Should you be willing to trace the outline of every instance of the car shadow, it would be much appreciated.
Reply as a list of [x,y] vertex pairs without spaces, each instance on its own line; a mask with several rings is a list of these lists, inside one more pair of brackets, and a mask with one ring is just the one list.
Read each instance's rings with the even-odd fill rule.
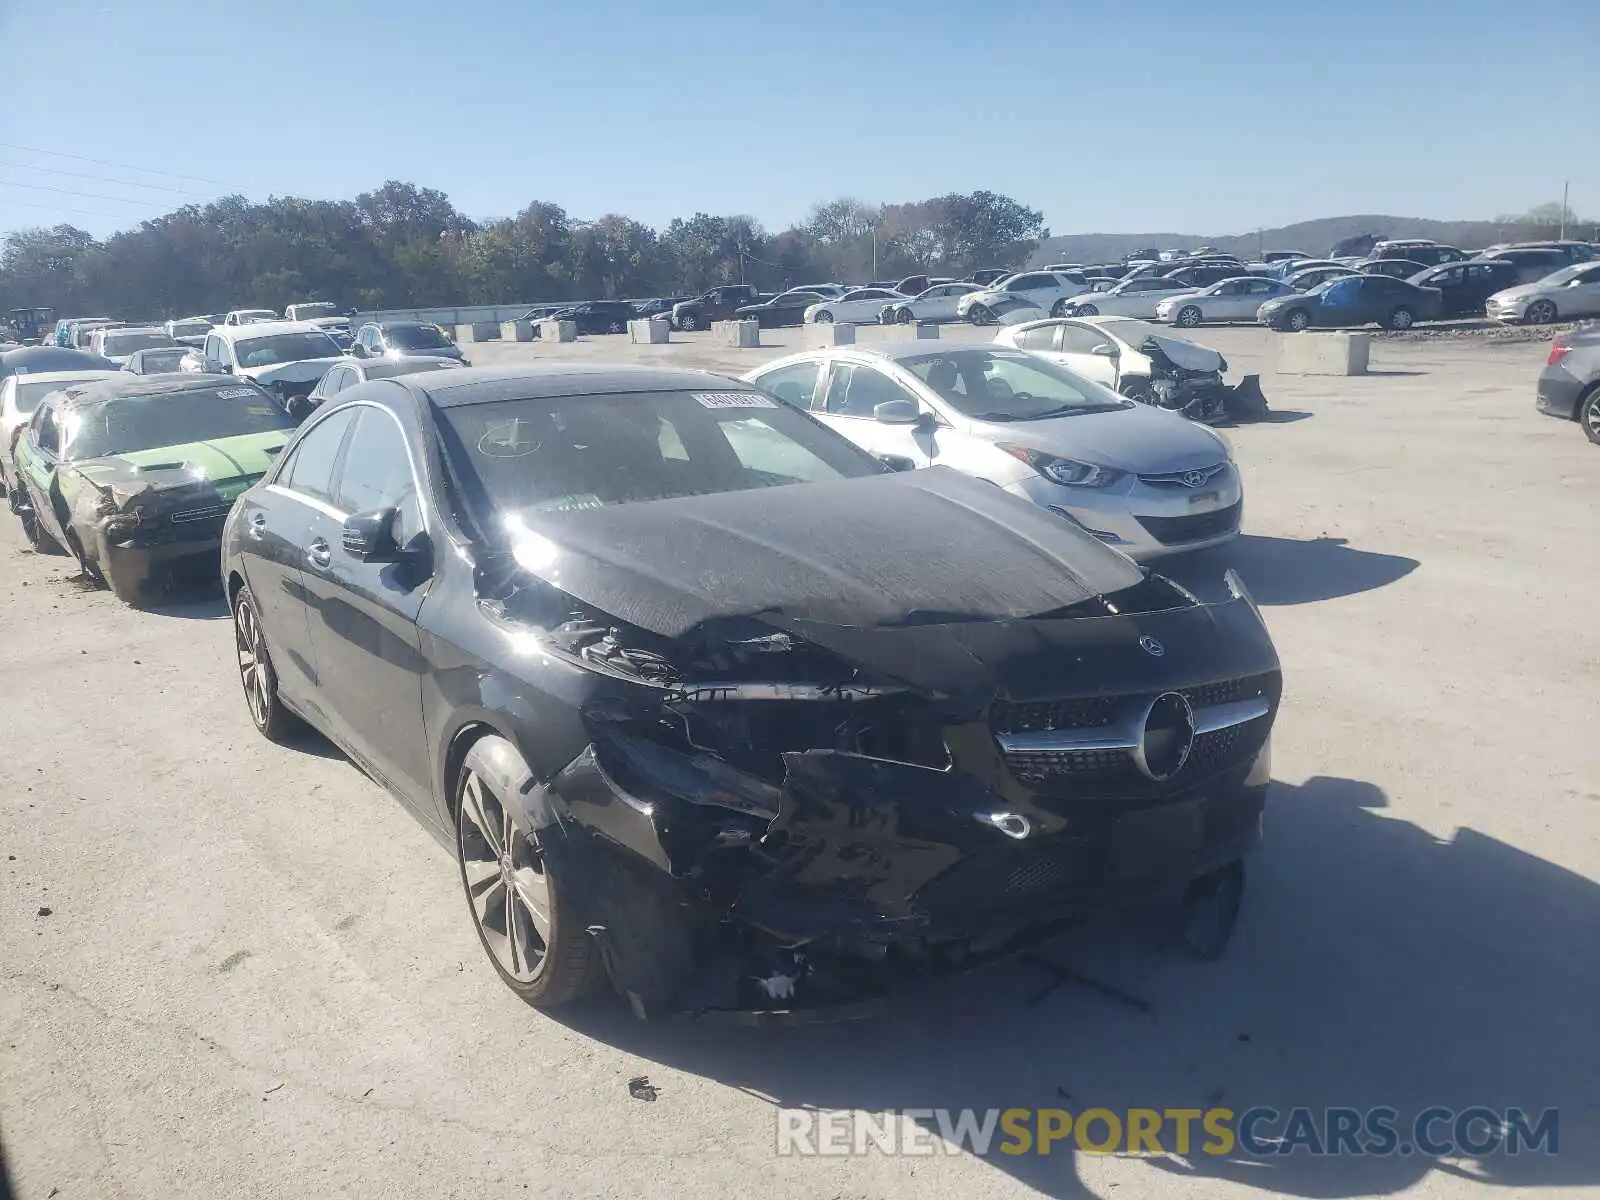
[[219,580],[201,583],[174,585],[141,606],[142,611],[158,616],[183,619],[202,620],[228,619],[230,611]]
[[1413,558],[1354,548],[1344,539],[1325,537],[1304,540],[1243,534],[1226,545],[1170,559],[1157,564],[1157,570],[1189,588],[1207,602],[1227,597],[1223,577],[1227,568],[1235,568],[1256,602],[1267,607],[1310,603],[1384,587],[1411,573],[1421,564]]
[[[1592,881],[1466,828],[1441,839],[1419,826],[1383,815],[1386,795],[1371,782],[1321,777],[1272,789],[1263,847],[1251,858],[1243,914],[1227,956],[1207,965],[1156,947],[1135,918],[1086,926],[1051,945],[1051,958],[1149,1004],[1146,1010],[1070,983],[1040,997],[1041,972],[1015,960],[921,996],[880,1019],[854,1024],[761,1031],[688,1019],[645,1023],[610,1003],[559,1019],[638,1058],[734,1087],[771,1105],[776,1154],[779,1109],[891,1110],[1024,1108],[1190,1109],[1394,1108],[1400,1142],[1410,1144],[1411,1121],[1428,1106],[1559,1109],[1558,1153],[1491,1154],[1469,1162],[1396,1152],[1383,1156],[1229,1153],[1147,1158],[1145,1170],[1257,1188],[1263,1194],[1327,1197],[1396,1194],[1444,1173],[1504,1187],[1600,1185],[1600,1142],[1580,1139],[1593,1115],[1593,1081],[1600,1066],[1591,1013],[1600,978],[1600,893]],[[987,1165],[1050,1197],[1094,1195],[1066,1142],[1047,1155],[1000,1153],[998,1136],[983,1157]],[[936,1133],[939,1119],[924,1114],[906,1117]],[[671,1083],[656,1075],[663,1103],[673,1103]]]

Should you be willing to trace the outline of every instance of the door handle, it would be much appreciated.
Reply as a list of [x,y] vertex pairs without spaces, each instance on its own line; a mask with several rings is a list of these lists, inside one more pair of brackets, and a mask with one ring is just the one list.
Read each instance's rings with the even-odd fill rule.
[[266,535],[266,519],[264,514],[258,511],[250,517],[248,533],[253,539],[260,540]]
[[307,560],[313,567],[324,568],[328,567],[331,561],[331,549],[329,544],[325,539],[318,537],[311,542],[306,555]]

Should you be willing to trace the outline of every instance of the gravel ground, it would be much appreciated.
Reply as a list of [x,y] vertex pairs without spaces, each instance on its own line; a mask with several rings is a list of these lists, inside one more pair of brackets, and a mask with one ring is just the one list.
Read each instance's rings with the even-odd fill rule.
[[[1044,978],[1021,964],[948,985],[881,1022],[776,1033],[634,1021],[611,1006],[554,1020],[521,1005],[494,979],[471,932],[451,861],[395,802],[323,743],[281,750],[255,736],[242,705],[223,606],[206,595],[144,613],[82,587],[66,560],[29,554],[13,521],[0,520],[0,856],[0,1131],[22,1198],[754,1195],[798,1197],[1352,1195],[1470,1196],[1518,1186],[1592,1196],[1600,1185],[1595,998],[1600,992],[1600,745],[1593,736],[1600,670],[1595,522],[1600,450],[1531,406],[1542,346],[1382,341],[1365,379],[1293,379],[1273,374],[1273,335],[1243,328],[1199,331],[1239,369],[1260,372],[1279,421],[1230,431],[1248,484],[1246,535],[1233,547],[1170,566],[1188,584],[1215,595],[1225,566],[1237,565],[1263,606],[1285,664],[1286,696],[1275,743],[1275,791],[1234,947],[1218,965],[1182,960],[1133,921],[1087,928],[1052,951],[1082,972],[1149,1001],[1148,1012],[1070,984],[1037,999]],[[1083,1155],[777,1158],[774,1107],[960,1107],[1457,1106],[1561,1107],[1560,1155],[1436,1163],[1420,1156],[1140,1159]],[[785,331],[760,352],[712,348],[705,337],[649,349],[598,338],[559,351],[747,368],[800,337]],[[555,355],[549,348],[492,346],[479,359]]]

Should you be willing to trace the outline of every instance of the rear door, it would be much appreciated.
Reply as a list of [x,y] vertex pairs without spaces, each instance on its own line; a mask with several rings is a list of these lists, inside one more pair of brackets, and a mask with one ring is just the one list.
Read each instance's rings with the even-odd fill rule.
[[332,725],[311,638],[316,598],[306,587],[305,561],[316,530],[331,509],[335,468],[354,422],[354,409],[337,409],[312,423],[294,444],[266,486],[250,489],[239,500],[240,511],[233,517],[244,574],[254,596],[281,686],[292,704],[311,713],[324,727]]
[[51,501],[59,462],[60,432],[55,405],[45,400],[31,419],[27,432],[18,441],[14,457],[17,479],[40,526],[60,543],[65,545],[65,530]]
[[1582,271],[1563,288],[1557,299],[1559,313],[1564,318],[1588,316],[1600,313],[1600,264]]
[[824,380],[819,384],[822,408],[814,413],[823,422],[873,454],[893,454],[909,458],[919,467],[931,466],[933,445],[931,435],[920,434],[916,426],[907,424],[886,424],[876,419],[876,405],[895,400],[910,401],[920,412],[932,412],[911,391],[873,366],[834,360],[829,365]]

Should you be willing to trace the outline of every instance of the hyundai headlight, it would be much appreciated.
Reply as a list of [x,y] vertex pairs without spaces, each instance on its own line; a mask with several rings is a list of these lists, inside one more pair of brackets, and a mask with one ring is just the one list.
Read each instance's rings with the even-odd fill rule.
[[1058,456],[1023,446],[1001,445],[999,448],[1026,463],[1041,475],[1053,482],[1067,486],[1099,489],[1107,487],[1124,477],[1124,472],[1096,464]]

